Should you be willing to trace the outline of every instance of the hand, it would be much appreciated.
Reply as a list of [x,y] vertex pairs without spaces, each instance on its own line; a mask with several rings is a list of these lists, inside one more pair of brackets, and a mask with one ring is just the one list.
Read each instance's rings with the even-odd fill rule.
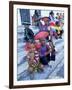
[[52,49],[50,49],[50,52],[52,52]]
[[48,54],[48,52],[46,52],[45,55],[46,57]]

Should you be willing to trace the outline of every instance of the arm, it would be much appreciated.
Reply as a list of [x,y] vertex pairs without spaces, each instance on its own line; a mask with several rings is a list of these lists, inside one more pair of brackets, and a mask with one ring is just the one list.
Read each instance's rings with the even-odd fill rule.
[[51,49],[48,45],[47,47],[48,49],[46,53],[44,54],[46,55],[50,54],[52,51],[52,47]]
[[52,51],[52,49],[51,49],[44,54],[47,55],[51,53]]
[[28,29],[28,34],[34,36],[34,34],[32,30],[30,29]]

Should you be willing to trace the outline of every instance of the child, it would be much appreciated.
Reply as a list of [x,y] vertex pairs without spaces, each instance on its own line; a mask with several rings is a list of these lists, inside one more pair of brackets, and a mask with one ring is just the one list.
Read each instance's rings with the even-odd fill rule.
[[39,54],[37,50],[36,49],[34,44],[31,44],[30,47],[32,48],[29,49],[27,57],[28,59],[29,68],[28,69],[30,74],[33,74],[32,78],[33,77],[34,79],[34,71],[37,71],[38,69],[42,69],[42,66],[39,62]]
[[50,52],[52,51],[46,43],[45,39],[41,38],[43,39],[40,39],[41,45],[41,47],[39,51],[40,55],[40,62],[44,65],[48,65],[48,63],[50,60]]

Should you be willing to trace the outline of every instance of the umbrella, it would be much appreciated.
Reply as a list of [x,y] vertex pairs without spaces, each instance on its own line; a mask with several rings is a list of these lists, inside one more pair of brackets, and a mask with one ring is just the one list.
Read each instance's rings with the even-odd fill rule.
[[46,38],[48,35],[49,37],[49,35],[48,31],[41,31],[37,33],[34,38],[36,40],[43,38]]

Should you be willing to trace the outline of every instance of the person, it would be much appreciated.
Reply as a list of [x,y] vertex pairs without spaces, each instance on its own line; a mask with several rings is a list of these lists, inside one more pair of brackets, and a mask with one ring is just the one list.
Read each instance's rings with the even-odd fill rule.
[[44,65],[50,65],[48,64],[50,60],[50,54],[51,50],[47,44],[46,45],[46,41],[43,37],[42,39],[40,39],[41,46],[39,50],[40,56],[40,62]]
[[54,14],[54,12],[52,10],[49,14],[49,17],[51,21],[55,21]]
[[25,29],[24,30],[24,38],[25,42],[33,42],[34,40],[34,35],[33,31],[29,28],[30,24],[31,23],[25,22],[23,24]]
[[63,16],[61,12],[60,14],[60,20],[64,19],[63,18]]
[[58,12],[56,15],[56,19],[58,19],[59,21],[60,16]]
[[39,27],[40,31],[44,30],[47,31],[48,31],[49,21],[50,23],[49,17],[42,17],[40,20]]
[[61,29],[60,22],[58,21],[56,21],[56,25],[55,26],[56,32],[59,38],[63,38],[61,37],[63,33],[62,27]]
[[43,19],[40,19],[39,25],[39,29],[40,31],[45,30],[45,23]]
[[31,79],[35,78],[34,77],[34,73],[35,71],[39,71],[39,70],[43,71],[43,65],[39,63],[39,59],[40,61],[39,57],[39,53],[36,49],[34,44],[32,44],[34,43],[30,44],[30,49],[28,51],[27,58],[29,67],[28,68],[29,74],[33,77]]
[[39,20],[40,16],[37,10],[35,10],[34,15],[33,14],[32,18],[35,24],[35,26],[39,26]]
[[55,61],[55,47],[52,41],[53,40],[49,40],[49,46],[52,50],[51,54],[50,52],[51,56],[50,54],[50,60]]

